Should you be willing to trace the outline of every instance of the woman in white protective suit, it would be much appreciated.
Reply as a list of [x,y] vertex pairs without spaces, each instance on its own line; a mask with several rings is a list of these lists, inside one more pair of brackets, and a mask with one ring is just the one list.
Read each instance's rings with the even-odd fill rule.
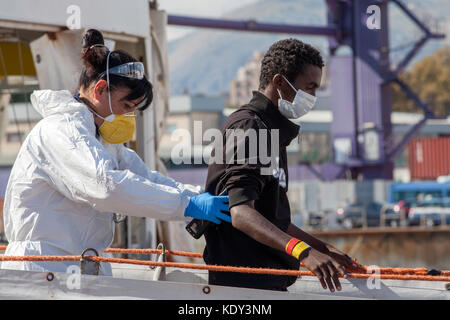
[[[28,135],[22,146],[12,169],[6,191],[4,207],[4,224],[8,245],[4,256],[53,255],[80,255],[86,248],[95,248],[101,256],[114,238],[114,213],[165,220],[185,219],[192,217],[219,223],[223,221],[232,222],[228,212],[228,196],[215,197],[207,193],[200,193],[201,188],[182,184],[149,169],[135,152],[125,147],[123,143],[132,139],[135,126],[134,110],[143,110],[149,106],[153,97],[151,84],[144,75],[144,65],[123,51],[110,51],[104,45],[103,37],[99,31],[91,29],[84,34],[82,58],[84,65],[80,78],[79,91],[75,96],[68,91],[54,91],[48,90],[34,91],[31,97],[32,106],[44,117]],[[2,261],[1,269],[9,269],[66,272],[68,267],[77,262],[34,262]],[[110,264],[100,263],[100,274],[112,275]]]

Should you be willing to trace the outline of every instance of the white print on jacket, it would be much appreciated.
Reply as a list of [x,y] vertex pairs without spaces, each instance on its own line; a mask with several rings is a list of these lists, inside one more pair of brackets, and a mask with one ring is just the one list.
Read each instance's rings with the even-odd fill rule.
[[276,157],[276,168],[273,169],[273,177],[279,180],[279,184],[282,188],[286,189],[286,175],[284,169],[279,167],[279,157]]

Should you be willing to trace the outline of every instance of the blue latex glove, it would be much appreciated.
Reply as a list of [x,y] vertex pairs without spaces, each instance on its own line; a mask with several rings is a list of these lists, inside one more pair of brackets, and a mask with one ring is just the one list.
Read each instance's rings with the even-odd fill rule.
[[231,222],[231,217],[225,213],[229,213],[229,206],[228,204],[229,200],[229,196],[214,196],[209,193],[204,193],[197,196],[191,197],[188,205],[185,211],[184,216],[189,216],[201,220],[208,220],[217,224],[221,224],[221,220]]

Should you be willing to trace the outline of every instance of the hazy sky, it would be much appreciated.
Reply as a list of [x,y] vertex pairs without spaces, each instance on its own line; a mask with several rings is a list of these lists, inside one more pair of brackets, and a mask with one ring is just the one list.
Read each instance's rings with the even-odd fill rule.
[[[213,17],[218,17],[227,12],[237,8],[258,1],[256,0],[158,0],[159,8],[166,11],[169,14],[192,16]],[[168,41],[173,40],[184,35],[192,30],[192,28],[168,26]]]

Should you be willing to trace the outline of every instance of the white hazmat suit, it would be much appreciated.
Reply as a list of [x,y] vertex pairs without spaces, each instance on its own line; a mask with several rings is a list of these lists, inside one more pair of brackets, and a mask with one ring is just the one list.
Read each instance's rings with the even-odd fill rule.
[[[75,100],[69,91],[40,90],[32,92],[31,99],[33,107],[44,117],[32,130],[24,141],[11,172],[5,195],[4,212],[5,233],[9,243],[4,256],[45,255],[80,255],[85,248],[94,248],[103,256],[109,256],[103,252],[112,242],[114,235],[113,212],[132,216],[147,217],[164,220],[184,219],[184,212],[190,197],[200,194],[202,188],[182,184],[149,169],[135,152],[120,144],[112,145],[96,137],[96,130],[93,115],[85,105]],[[26,262],[4,261],[1,265],[2,269],[66,272],[69,265],[78,265],[78,262]],[[101,262],[100,273],[104,275],[111,275],[111,266]]]

